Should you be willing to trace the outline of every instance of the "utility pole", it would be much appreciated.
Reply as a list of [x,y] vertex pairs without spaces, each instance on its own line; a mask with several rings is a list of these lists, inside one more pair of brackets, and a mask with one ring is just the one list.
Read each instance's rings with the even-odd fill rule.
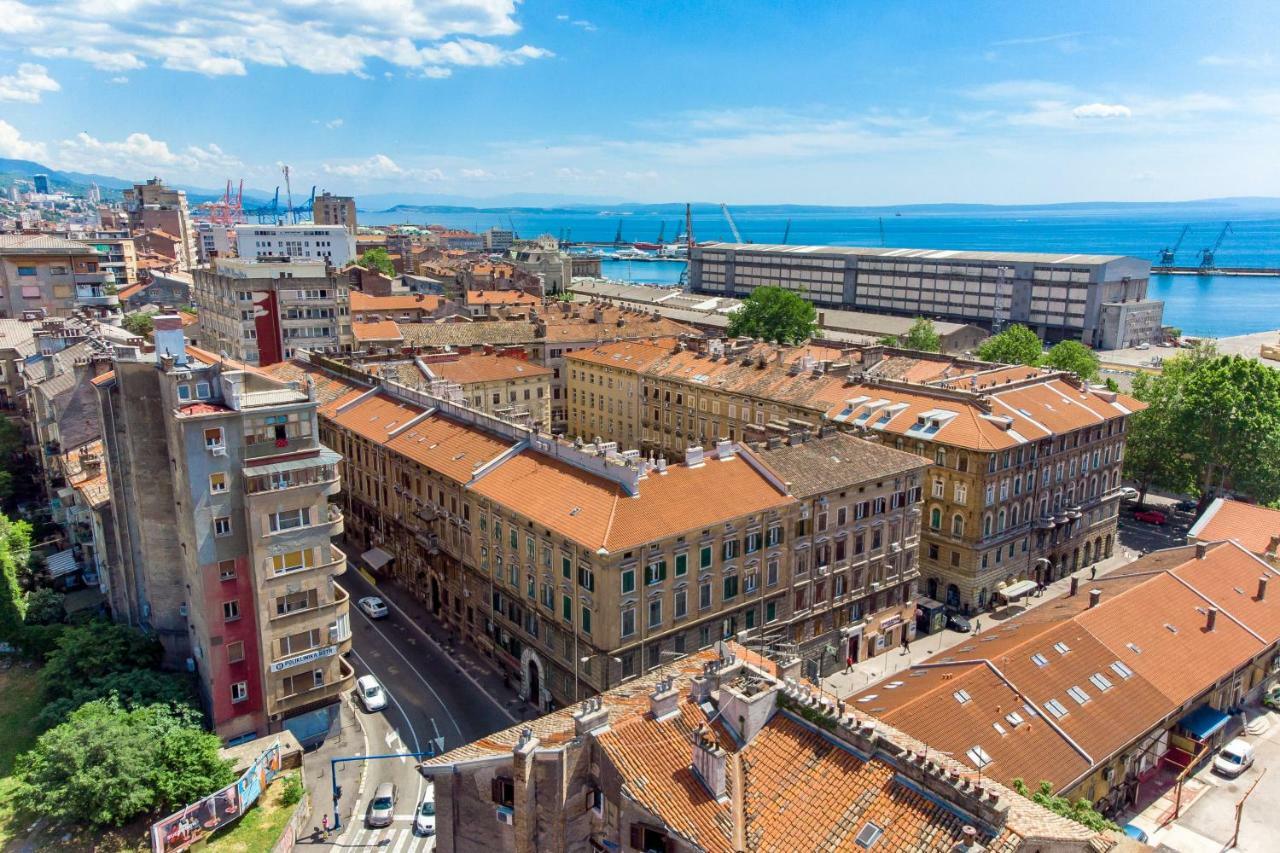
[[1235,830],[1229,846],[1231,850],[1237,846],[1244,804],[1268,770],[1264,767],[1257,778],[1247,791],[1236,804],[1235,809]]

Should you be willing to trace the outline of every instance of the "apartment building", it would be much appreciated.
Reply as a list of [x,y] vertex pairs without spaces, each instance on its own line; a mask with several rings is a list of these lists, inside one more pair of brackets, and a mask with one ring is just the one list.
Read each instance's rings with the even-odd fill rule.
[[573,266],[571,256],[560,249],[558,242],[552,236],[544,236],[534,240],[516,242],[507,251],[506,258],[522,270],[538,277],[542,282],[544,295],[552,295],[561,293],[570,289],[572,284]]
[[578,705],[515,726],[423,762],[422,771],[435,782],[436,848],[444,853],[479,850],[525,853],[547,850],[647,851],[846,850],[916,851],[920,853],[1045,853],[1105,853],[1121,843],[1117,834],[1100,833],[1055,813],[903,732],[870,717],[860,706],[850,711],[790,681],[799,673],[791,663],[767,661],[728,641],[669,664]]
[[237,252],[242,259],[267,259],[318,260],[338,269],[356,260],[356,242],[354,234],[344,225],[305,224],[283,225],[243,224],[235,226]]
[[138,282],[137,265],[137,255],[133,239],[127,229],[104,229],[70,230],[63,235],[66,239],[87,244],[99,253],[99,269],[114,276],[114,284],[120,289]]
[[921,545],[921,569],[929,596],[961,611],[987,608],[997,596],[1013,597],[1113,554],[1127,416],[1144,405],[1127,396],[1084,385],[1068,374],[1025,367],[1005,367],[877,346],[838,350],[823,345],[783,348],[747,340],[713,340],[679,341],[663,353],[657,345],[609,344],[568,356],[569,434],[612,439],[614,435],[639,436],[639,448],[674,455],[693,444],[750,440],[828,425],[880,440],[930,460]]
[[196,265],[198,256],[196,236],[190,217],[186,191],[168,188],[158,176],[123,191],[124,207],[128,217],[130,231],[136,235],[144,235],[149,232],[158,231],[175,237],[173,257],[180,271],[187,271]]
[[922,316],[998,329],[1013,322],[1027,325],[1045,340],[1074,339],[1099,349],[1119,348],[1158,340],[1164,303],[1146,298],[1150,263],[1138,258],[1108,255],[986,252],[716,243],[694,248],[690,261],[690,283],[697,292],[743,298],[757,286],[772,285],[791,290],[820,306],[913,317]]
[[551,386],[552,370],[530,361],[522,348],[499,352],[489,347],[487,352],[429,354],[415,358],[415,365],[428,384],[438,381],[457,386],[465,402],[473,408],[492,416],[514,420],[534,429],[549,433],[551,424]]
[[374,295],[353,289],[350,293],[350,308],[353,322],[375,322],[391,320],[400,323],[409,323],[422,322],[432,318],[441,308],[444,303],[443,297],[426,294]]
[[333,352],[350,351],[352,340],[348,281],[323,261],[296,261],[288,258],[238,259],[217,259],[208,267],[194,272],[193,295],[199,310],[199,339],[203,347],[253,365],[267,365],[289,358],[295,350]]
[[237,256],[236,231],[223,224],[205,221],[196,222],[197,253],[199,263],[206,264],[214,257],[230,257]]
[[1061,796],[1087,799],[1107,815],[1151,797],[1150,788],[1171,787],[1179,772],[1217,749],[1227,738],[1229,719],[1270,685],[1280,667],[1280,600],[1270,586],[1278,582],[1276,569],[1238,543],[1227,540],[1156,551],[1106,576],[1074,586],[1070,595],[986,628],[971,655],[944,652],[895,677],[895,689],[876,683],[847,697],[852,706],[925,742],[988,778],[1007,784],[1016,778],[1046,781]]
[[119,317],[119,300],[114,291],[117,282],[113,273],[102,266],[105,257],[88,244],[48,234],[19,233],[15,234],[0,234],[0,317],[20,318],[26,313],[43,311],[46,315],[63,316],[86,312],[102,318]]
[[490,252],[503,252],[511,247],[516,236],[513,231],[499,228],[495,225],[483,232],[484,250]]
[[912,593],[914,566],[905,553],[915,535],[908,498],[918,493],[918,460],[896,453],[892,465],[867,464],[877,472],[864,493],[876,493],[864,517],[847,522],[882,530],[865,541],[880,580],[860,575],[842,596],[809,580],[821,568],[807,561],[794,576],[793,554],[828,543],[822,530],[816,545],[791,546],[806,509],[776,472],[752,449],[725,441],[709,453],[694,447],[678,461],[643,459],[612,444],[570,444],[384,378],[377,385],[368,375],[312,355],[309,363],[288,362],[271,369],[280,379],[311,380],[321,401],[322,439],[344,455],[347,539],[366,549],[371,567],[391,573],[465,639],[498,661],[539,708],[605,689],[664,661],[742,631],[769,642],[800,644],[825,636],[837,642],[852,613],[876,626],[901,614]]
[[313,222],[317,225],[342,225],[354,238],[358,229],[355,201],[353,197],[333,195],[326,191],[315,197],[313,203]]
[[342,512],[327,500],[339,492],[339,456],[320,443],[315,400],[308,387],[284,383],[242,364],[185,345],[179,317],[163,314],[155,318],[156,353],[118,351],[112,376],[97,384],[105,432],[106,458],[120,559],[112,581],[129,608],[116,616],[158,632],[171,665],[194,669],[215,733],[231,743],[287,728],[304,741],[330,729],[342,691],[350,687],[355,673],[341,656],[350,648],[348,594],[334,581],[346,568],[343,554],[330,540],[342,532]]

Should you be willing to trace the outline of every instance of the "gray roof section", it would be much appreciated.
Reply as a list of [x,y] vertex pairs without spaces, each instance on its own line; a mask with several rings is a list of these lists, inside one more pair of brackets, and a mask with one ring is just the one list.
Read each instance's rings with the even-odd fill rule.
[[20,358],[25,358],[36,353],[33,332],[37,324],[16,319],[0,318],[0,350],[14,349]]
[[99,253],[95,249],[84,243],[46,234],[0,234],[0,254],[81,254],[94,255]]
[[836,255],[865,257],[869,259],[904,259],[956,261],[1057,264],[1075,267],[1105,264],[1121,260],[1141,260],[1127,256],[1072,253],[1068,252],[1046,253],[974,251],[903,248],[827,246],[812,246],[769,244],[710,243],[697,247],[694,251],[705,250],[761,251],[773,254],[804,255]]
[[821,438],[814,438],[799,444],[784,445],[773,449],[756,449],[751,451],[791,486],[791,494],[799,499],[872,481],[878,481],[927,467],[928,461],[922,457],[859,438],[847,433],[837,433]]

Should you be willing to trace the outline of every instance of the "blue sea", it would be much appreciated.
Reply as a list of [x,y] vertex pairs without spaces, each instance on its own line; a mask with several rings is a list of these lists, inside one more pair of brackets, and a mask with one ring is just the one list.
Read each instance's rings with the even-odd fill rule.
[[[1154,261],[1161,248],[1173,245],[1185,225],[1190,227],[1175,259],[1178,266],[1196,266],[1198,250],[1214,245],[1226,221],[1232,223],[1217,252],[1218,266],[1280,267],[1280,211],[1194,203],[1137,208],[1080,207],[943,212],[912,210],[861,213],[819,208],[733,210],[742,238],[756,243],[780,243],[790,222],[787,243],[800,244],[1134,255]],[[1280,277],[1152,276],[1148,296],[1166,302],[1164,321],[1190,335],[1220,337],[1280,329]],[[444,213],[392,211],[359,214],[362,224],[435,223],[480,231],[493,226],[514,227],[521,236],[568,234],[573,241],[613,241],[621,225],[624,241],[656,241],[661,228],[668,241],[683,230],[683,214],[620,210],[481,211]],[[620,280],[675,284],[684,266],[680,263],[604,261],[603,275]],[[718,212],[704,209],[694,215],[694,236],[699,240],[732,240],[728,224]]]

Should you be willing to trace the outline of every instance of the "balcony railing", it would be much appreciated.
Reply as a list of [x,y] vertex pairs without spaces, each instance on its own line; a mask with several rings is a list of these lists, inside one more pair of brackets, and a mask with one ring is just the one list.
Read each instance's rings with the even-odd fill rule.
[[[244,445],[244,459],[252,459],[298,452],[302,450],[312,450],[317,449],[317,442],[310,436],[296,436],[282,439],[264,440]],[[242,399],[251,395],[241,395]]]

